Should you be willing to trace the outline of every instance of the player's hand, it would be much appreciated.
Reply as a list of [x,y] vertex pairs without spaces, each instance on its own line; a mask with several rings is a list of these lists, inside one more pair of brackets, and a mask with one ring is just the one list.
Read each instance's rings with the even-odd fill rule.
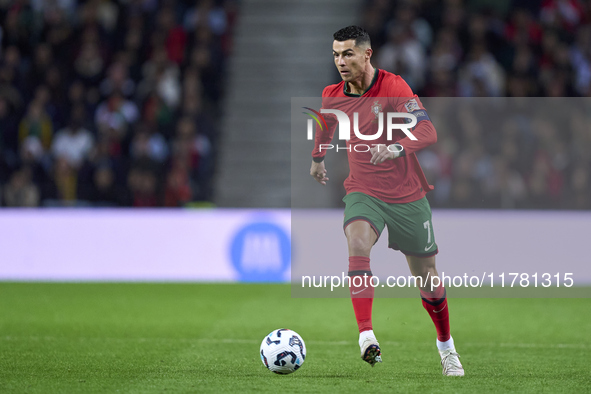
[[326,175],[327,171],[325,167],[324,161],[317,163],[313,161],[312,162],[312,163],[310,171],[310,175],[318,182],[323,185],[326,185],[326,183],[329,179]]
[[380,164],[387,160],[391,160],[395,159],[400,156],[400,152],[399,147],[400,145],[393,144],[388,146],[384,144],[378,144],[369,149],[372,156],[370,162],[375,165]]

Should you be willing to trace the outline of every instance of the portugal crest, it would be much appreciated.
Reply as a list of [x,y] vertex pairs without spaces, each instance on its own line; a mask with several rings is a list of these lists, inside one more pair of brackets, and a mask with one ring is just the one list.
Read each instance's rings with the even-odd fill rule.
[[372,123],[377,123],[378,121],[379,113],[382,112],[382,106],[380,102],[379,101],[375,101],[371,108],[372,113],[374,114],[374,118],[372,121]]

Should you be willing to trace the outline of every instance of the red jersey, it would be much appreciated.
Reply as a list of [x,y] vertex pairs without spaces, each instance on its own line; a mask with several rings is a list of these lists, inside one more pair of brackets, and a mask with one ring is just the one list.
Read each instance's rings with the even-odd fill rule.
[[[354,129],[354,113],[357,112],[358,133],[368,136],[377,134],[381,116],[383,131],[380,137],[374,140],[361,139],[355,134],[354,130],[350,130],[350,139],[346,140],[346,149],[343,140],[339,140],[340,150],[347,150],[350,172],[344,183],[346,193],[361,192],[379,199],[387,203],[406,203],[421,199],[429,191],[433,190],[433,186],[429,185],[417,159],[415,152],[436,142],[436,131],[419,99],[401,77],[383,70],[376,69],[371,85],[362,96],[345,92],[346,85],[344,81],[337,84],[328,86],[323,90],[322,109],[337,109],[349,115],[351,129]],[[336,116],[329,114],[322,114],[327,124],[327,130],[316,126],[315,145],[312,155],[315,160],[320,161],[326,153],[327,149],[321,150],[321,144],[331,144],[338,123]],[[387,133],[387,112],[411,113],[416,116],[418,122],[412,131],[417,140],[413,140],[401,130],[394,128],[389,139]],[[374,144],[383,144],[388,145],[398,143],[404,148],[401,157],[375,165],[369,163],[372,155],[368,150]]]

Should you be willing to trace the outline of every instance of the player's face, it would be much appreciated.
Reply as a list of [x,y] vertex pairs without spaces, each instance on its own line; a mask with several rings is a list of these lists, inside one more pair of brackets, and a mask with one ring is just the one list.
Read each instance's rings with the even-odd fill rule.
[[355,46],[355,40],[351,39],[346,41],[333,41],[333,55],[335,64],[342,78],[345,82],[354,81],[361,78],[365,67],[365,63],[367,59],[367,53],[368,49]]

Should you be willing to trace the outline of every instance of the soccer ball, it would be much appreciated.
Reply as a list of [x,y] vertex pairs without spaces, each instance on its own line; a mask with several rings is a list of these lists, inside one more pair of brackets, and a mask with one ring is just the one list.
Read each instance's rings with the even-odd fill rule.
[[273,331],[263,339],[260,349],[261,360],[266,367],[271,371],[278,374],[289,374],[294,372],[300,368],[304,362],[306,355],[306,348],[303,340],[300,335],[293,331],[288,329],[278,329]]

